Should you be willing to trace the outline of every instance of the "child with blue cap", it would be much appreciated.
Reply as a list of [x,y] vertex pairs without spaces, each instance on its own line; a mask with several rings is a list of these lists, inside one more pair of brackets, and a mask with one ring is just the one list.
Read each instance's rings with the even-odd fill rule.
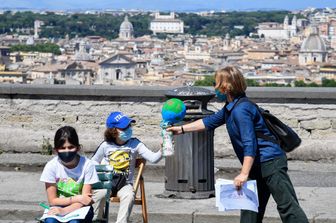
[[[120,198],[120,205],[116,223],[127,223],[134,203],[135,194],[132,187],[136,159],[139,155],[151,163],[157,163],[162,157],[162,153],[161,149],[157,152],[153,152],[147,148],[145,144],[138,139],[133,137],[132,125],[136,121],[121,112],[117,111],[118,112],[112,112],[108,117],[106,121],[106,128],[104,135],[105,140],[98,147],[92,158],[97,164],[102,164],[111,165],[114,169],[115,173],[125,177],[120,179],[120,182],[117,183],[116,194],[111,194],[116,195]],[[105,195],[101,194],[98,199],[94,197],[95,203],[94,208],[96,220],[97,219],[101,218],[101,214],[104,208],[100,206],[105,202],[103,202]]]

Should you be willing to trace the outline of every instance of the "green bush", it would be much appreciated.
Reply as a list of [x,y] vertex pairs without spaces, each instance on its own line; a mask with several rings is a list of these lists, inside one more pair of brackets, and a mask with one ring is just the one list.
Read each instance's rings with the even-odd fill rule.
[[52,155],[52,146],[49,141],[49,138],[47,138],[43,137],[41,154],[44,155]]
[[194,86],[213,86],[214,81],[215,83],[214,75],[210,75],[212,76],[204,76],[204,79],[203,80],[199,80],[195,81]]

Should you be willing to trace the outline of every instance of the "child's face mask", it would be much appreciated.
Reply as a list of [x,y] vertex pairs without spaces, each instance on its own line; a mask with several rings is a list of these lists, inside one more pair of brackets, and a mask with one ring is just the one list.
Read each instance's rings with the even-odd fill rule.
[[72,161],[76,157],[77,153],[77,151],[67,151],[65,152],[58,152],[58,156],[60,159],[61,160],[65,163],[68,163]]
[[119,134],[118,138],[122,141],[126,142],[127,141],[132,137],[132,128],[131,126],[129,127],[128,128],[123,130],[119,130]]
[[78,148],[70,143],[68,142],[70,141],[66,140],[62,147],[58,148],[57,150],[58,156],[61,161],[65,163],[68,163],[74,160],[77,154]]

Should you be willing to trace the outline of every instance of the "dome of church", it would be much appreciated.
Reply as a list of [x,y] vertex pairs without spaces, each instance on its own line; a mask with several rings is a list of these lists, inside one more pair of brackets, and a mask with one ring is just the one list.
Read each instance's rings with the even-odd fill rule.
[[304,40],[301,46],[300,52],[326,52],[326,46],[322,38],[316,33],[312,33]]
[[128,20],[128,17],[126,16],[124,20],[120,26],[120,31],[128,30],[129,31],[133,31],[133,27],[132,22],[131,24]]

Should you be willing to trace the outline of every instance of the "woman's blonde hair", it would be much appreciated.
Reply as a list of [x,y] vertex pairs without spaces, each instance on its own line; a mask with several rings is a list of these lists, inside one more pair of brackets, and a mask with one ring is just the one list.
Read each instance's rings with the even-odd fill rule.
[[227,93],[234,97],[236,97],[244,94],[247,87],[247,85],[243,75],[242,74],[236,67],[232,66],[227,66],[227,67],[217,70],[215,74],[216,85],[215,88],[218,89],[225,88],[227,91]]

